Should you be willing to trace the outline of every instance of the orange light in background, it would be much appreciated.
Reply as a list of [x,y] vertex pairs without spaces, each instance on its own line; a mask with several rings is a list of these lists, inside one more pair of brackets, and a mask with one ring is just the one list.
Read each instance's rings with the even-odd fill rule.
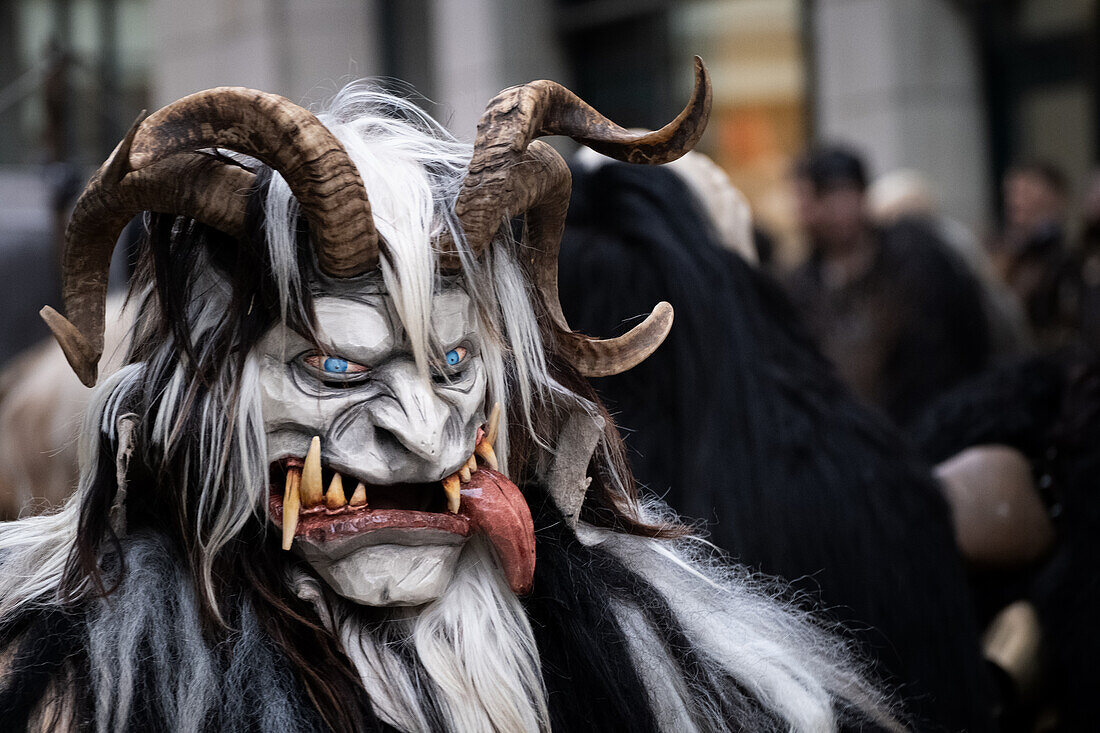
[[805,79],[799,3],[795,0],[712,0],[684,4],[674,11],[673,26],[676,39],[683,49],[702,55],[710,67],[715,96],[709,129],[700,147],[723,168],[751,203],[756,224],[777,239],[775,256],[781,264],[789,264],[800,258],[801,251],[788,175],[793,161],[807,146]]

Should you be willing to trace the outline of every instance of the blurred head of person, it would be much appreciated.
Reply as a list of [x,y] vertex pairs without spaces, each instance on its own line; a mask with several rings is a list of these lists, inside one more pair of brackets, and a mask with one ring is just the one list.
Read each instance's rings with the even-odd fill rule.
[[1035,161],[1013,166],[1005,175],[1003,185],[1005,219],[1007,227],[1026,233],[1034,233],[1048,227],[1061,225],[1065,217],[1068,186],[1065,174],[1057,167],[1049,162]]
[[820,254],[842,254],[851,249],[860,238],[867,226],[865,194],[868,181],[864,162],[857,153],[843,147],[831,146],[812,150],[794,164],[794,179],[800,225],[808,236],[812,250]]
[[[728,174],[709,157],[699,151],[690,151],[680,158],[665,165],[664,170],[670,171],[686,185],[693,199],[693,205],[710,225],[716,237],[715,244],[738,255],[751,264],[760,263],[755,242],[751,207],[747,198],[732,182]],[[573,167],[580,173],[588,174],[609,163],[613,160],[589,148],[581,147],[573,156]]]
[[932,191],[932,187],[925,175],[917,170],[902,168],[882,175],[875,179],[867,190],[867,202],[869,217],[875,222],[882,225],[891,225],[904,218],[933,216],[938,208],[936,198]]

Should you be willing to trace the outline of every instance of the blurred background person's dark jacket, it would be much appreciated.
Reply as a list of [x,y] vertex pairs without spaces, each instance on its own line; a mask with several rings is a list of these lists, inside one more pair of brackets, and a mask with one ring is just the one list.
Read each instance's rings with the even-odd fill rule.
[[865,198],[867,180],[863,162],[856,154],[842,148],[824,148],[810,152],[795,168],[795,183],[799,201],[799,216],[810,247],[810,258],[787,278],[790,295],[824,354],[835,364],[841,377],[861,399],[884,410],[898,425],[905,425],[934,397],[989,365],[991,350],[990,331],[980,286],[962,259],[950,251],[930,222],[907,218],[887,227],[876,227],[869,219]]

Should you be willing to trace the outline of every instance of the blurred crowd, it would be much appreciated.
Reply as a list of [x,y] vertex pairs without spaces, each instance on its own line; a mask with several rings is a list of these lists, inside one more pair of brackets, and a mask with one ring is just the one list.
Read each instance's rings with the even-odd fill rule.
[[1100,609],[1100,384],[1097,295],[1100,186],[1091,186],[1073,223],[1066,178],[1047,163],[1023,162],[1004,176],[1004,230],[984,238],[939,212],[937,191],[916,171],[897,171],[871,182],[860,154],[840,146],[806,152],[789,173],[809,256],[795,270],[781,270],[768,235],[753,226],[748,206],[719,169],[697,153],[663,170],[635,168],[586,155],[575,164],[574,193],[561,256],[560,286],[567,319],[581,331],[607,333],[625,326],[615,319],[663,298],[676,307],[676,323],[666,345],[638,369],[595,382],[624,431],[638,479],[685,516],[697,519],[715,544],[749,567],[790,581],[789,589],[853,632],[883,683],[895,690],[915,730],[1075,731],[1092,729],[1100,637],[1093,620]]
[[1012,166],[1003,179],[1003,228],[982,238],[938,211],[936,191],[915,170],[896,171],[869,182],[864,161],[856,152],[838,146],[811,151],[798,162],[792,175],[797,196],[799,221],[809,246],[809,259],[794,272],[781,274],[816,340],[854,392],[866,402],[883,410],[899,425],[906,426],[937,396],[995,364],[1027,354],[1072,350],[1090,354],[1100,348],[1100,172],[1093,178],[1078,206],[1080,220],[1070,221],[1070,193],[1065,175],[1054,165],[1036,160]]

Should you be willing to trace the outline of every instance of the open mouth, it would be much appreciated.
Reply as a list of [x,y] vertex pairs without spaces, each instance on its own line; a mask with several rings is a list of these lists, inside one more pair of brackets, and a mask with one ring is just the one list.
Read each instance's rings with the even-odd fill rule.
[[442,532],[465,538],[475,531],[483,532],[495,547],[513,591],[524,592],[532,585],[534,564],[534,534],[530,512],[520,490],[499,472],[494,448],[499,410],[495,408],[486,427],[478,429],[474,452],[460,469],[440,481],[414,484],[370,485],[322,463],[320,438],[315,436],[305,457],[284,457],[269,465],[271,488],[268,504],[271,521],[282,530],[282,549],[290,550],[296,538],[316,545],[350,538],[379,530],[391,530],[376,536],[391,536],[395,530],[418,530],[420,535]]
[[479,429],[479,448],[459,471],[437,482],[410,484],[371,485],[345,475],[322,463],[320,437],[314,438],[305,458],[289,457],[274,461],[269,469],[272,490],[269,499],[269,511],[283,535],[282,549],[289,550],[295,537],[305,537],[317,543],[380,528],[401,529],[434,528],[465,536],[470,533],[469,518],[461,513],[462,491],[483,468],[496,469],[496,459],[485,437],[483,430]]
[[282,530],[282,548],[288,551],[297,535],[318,542],[381,528],[437,528],[465,536],[469,533],[469,518],[461,514],[462,485],[469,483],[483,467],[497,469],[497,461],[492,445],[497,430],[492,417],[488,427],[478,429],[475,451],[458,471],[435,483],[372,485],[344,475],[321,462],[321,437],[314,437],[305,458],[287,457],[273,462],[269,468],[271,489],[269,509],[275,522]]

